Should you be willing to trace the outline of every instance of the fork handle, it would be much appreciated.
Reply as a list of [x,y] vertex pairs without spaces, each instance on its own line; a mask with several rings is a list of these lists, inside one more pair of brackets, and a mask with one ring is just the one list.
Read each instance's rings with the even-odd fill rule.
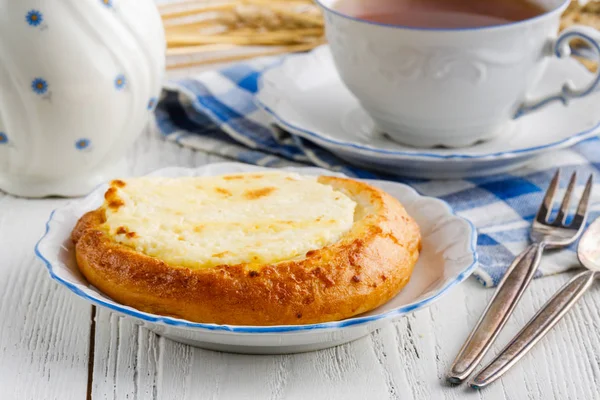
[[486,366],[469,384],[475,388],[483,388],[498,379],[529,351],[574,305],[579,299],[592,285],[597,273],[590,271],[586,271],[577,275],[547,302],[544,306],[491,363]]
[[531,281],[539,265],[544,248],[544,243],[536,243],[531,245],[515,259],[504,276],[491,301],[460,351],[452,366],[447,378],[450,383],[457,384],[462,382],[471,374],[488,350],[507,321],[521,297]]

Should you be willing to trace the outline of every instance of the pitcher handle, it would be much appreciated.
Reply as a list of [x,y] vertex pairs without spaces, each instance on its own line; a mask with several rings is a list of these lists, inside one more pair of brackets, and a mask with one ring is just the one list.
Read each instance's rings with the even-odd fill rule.
[[[580,98],[584,97],[600,89],[600,66],[596,72],[594,78],[589,84],[582,88],[576,88],[572,82],[568,81],[564,84],[560,92],[549,95],[543,98],[524,102],[516,113],[515,118],[518,118],[556,101],[561,101],[566,107],[571,99]],[[561,58],[567,57],[571,55],[570,42],[574,39],[580,39],[587,43],[594,53],[596,59],[600,64],[600,31],[587,26],[575,25],[565,30],[556,40],[553,47],[553,52],[556,57]]]

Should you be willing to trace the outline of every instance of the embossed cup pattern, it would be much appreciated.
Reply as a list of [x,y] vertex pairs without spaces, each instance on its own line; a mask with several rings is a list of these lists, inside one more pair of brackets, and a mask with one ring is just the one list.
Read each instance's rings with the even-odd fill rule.
[[545,68],[547,56],[551,55],[551,43],[558,29],[562,0],[555,0],[556,10],[536,19],[506,26],[469,30],[420,30],[375,24],[346,17],[324,7],[327,34],[335,64],[344,83],[357,98],[379,128],[394,139],[413,146],[426,147],[441,145],[451,147],[463,147],[502,133],[523,102],[527,92],[538,82]]
[[165,65],[165,41],[161,20],[153,0],[143,0],[123,2],[98,0],[94,1],[67,0],[48,3],[31,0],[0,0],[0,112],[0,189],[19,195],[33,196],[85,194],[103,180],[114,177],[116,164],[147,123],[157,102]]

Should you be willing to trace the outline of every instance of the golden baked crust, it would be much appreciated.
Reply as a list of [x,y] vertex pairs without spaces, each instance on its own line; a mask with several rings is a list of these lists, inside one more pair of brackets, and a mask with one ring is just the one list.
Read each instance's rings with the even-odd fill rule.
[[[421,237],[418,226],[397,200],[388,194],[365,183],[349,179],[321,176],[318,181],[344,193],[357,203],[355,224],[337,243],[307,253],[303,259],[250,268],[246,265],[222,265],[210,268],[191,269],[168,264],[157,258],[147,256],[113,240],[101,227],[105,220],[105,212],[103,208],[85,214],[79,221],[72,233],[79,268],[88,281],[116,301],[150,313],[171,316],[197,322],[236,325],[275,325],[306,324],[345,319],[365,312],[382,305],[393,297],[408,283],[419,254]],[[108,194],[107,204],[112,203]]]

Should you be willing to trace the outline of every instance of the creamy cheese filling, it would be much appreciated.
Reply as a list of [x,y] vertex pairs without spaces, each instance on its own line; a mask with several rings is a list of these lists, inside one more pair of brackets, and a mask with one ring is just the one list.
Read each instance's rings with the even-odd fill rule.
[[105,230],[117,241],[147,255],[159,258],[170,264],[194,268],[205,268],[225,264],[263,264],[303,258],[308,251],[318,249],[338,241],[353,226],[356,203],[347,196],[329,186],[318,183],[317,178],[285,173],[257,173],[210,177],[157,178],[153,177],[132,179],[112,185],[111,198],[107,193]]

